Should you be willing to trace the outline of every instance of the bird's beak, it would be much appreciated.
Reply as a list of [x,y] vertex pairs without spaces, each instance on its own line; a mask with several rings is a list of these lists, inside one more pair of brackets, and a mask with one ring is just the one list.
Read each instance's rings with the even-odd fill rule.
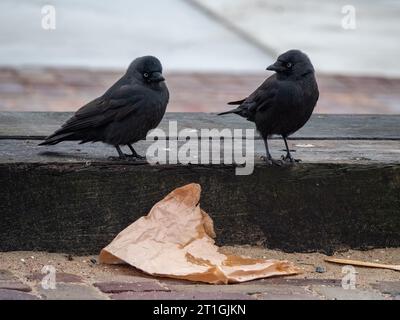
[[284,70],[284,66],[283,68],[277,60],[275,63],[267,67],[266,70],[272,71],[279,72]]
[[162,72],[153,72],[151,75],[150,79],[148,79],[152,82],[160,82],[165,80],[165,79],[161,73]]

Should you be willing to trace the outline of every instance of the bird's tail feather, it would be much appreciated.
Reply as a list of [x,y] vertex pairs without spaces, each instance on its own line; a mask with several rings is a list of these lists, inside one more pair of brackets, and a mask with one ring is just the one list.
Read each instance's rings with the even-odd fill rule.
[[233,114],[231,113],[237,114],[239,111],[239,109],[235,108],[237,109],[234,109],[220,113],[218,113],[218,115]]
[[39,146],[44,145],[54,145],[66,140],[77,140],[73,138],[73,134],[75,133],[66,133],[64,134],[53,134],[47,137],[44,141],[39,144]]
[[246,99],[242,99],[240,100],[228,102],[228,105],[239,105],[243,103],[243,101],[244,103]]

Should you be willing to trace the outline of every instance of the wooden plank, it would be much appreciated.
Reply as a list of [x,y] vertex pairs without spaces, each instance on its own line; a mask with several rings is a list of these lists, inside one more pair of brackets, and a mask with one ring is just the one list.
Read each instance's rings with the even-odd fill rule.
[[[330,115],[314,114],[309,122],[300,130],[292,136],[292,139],[358,139],[377,140],[400,139],[400,115]],[[71,116],[71,113],[57,112],[0,112],[0,138],[23,138],[30,137],[33,139],[41,139],[56,130],[65,120]],[[220,129],[224,128],[239,129],[254,128],[254,124],[234,115],[218,116],[216,114],[202,113],[167,113],[159,127],[164,130],[168,129],[168,120],[178,120],[178,128],[192,128],[196,129],[207,128],[215,128]]]
[[[295,158],[301,159],[305,163],[357,163],[361,164],[384,163],[400,163],[400,140],[389,140],[385,141],[371,140],[297,140],[288,142]],[[31,163],[83,162],[109,162],[108,157],[118,155],[113,147],[100,143],[92,143],[80,145],[76,142],[64,142],[54,146],[38,146],[39,141],[31,140],[0,140],[0,163],[14,163],[18,162]],[[272,140],[269,145],[273,156],[277,158],[284,154],[284,145],[282,140]],[[254,148],[256,161],[265,154],[264,143],[260,140],[254,140]],[[147,141],[141,141],[134,145],[139,153],[144,155],[151,142]],[[199,154],[195,157],[190,157],[191,161],[194,165],[201,155],[207,153],[207,150],[201,150],[201,144],[196,139],[189,144],[197,144]],[[210,148],[213,152],[209,159],[217,154],[217,147],[210,141]],[[224,159],[224,142],[222,141],[216,145],[220,146],[221,159]],[[165,141],[167,150],[168,160],[170,152],[177,150],[169,146],[169,141]],[[182,145],[187,141],[179,141],[178,150]],[[231,145],[226,148],[232,154]],[[240,152],[236,151],[234,158]],[[253,158],[253,152],[248,156]],[[244,146],[246,141],[242,141]]]
[[[56,129],[71,114],[65,113],[4,113],[0,114],[0,184],[2,188],[0,195],[0,250],[41,250],[89,254],[96,253],[127,225],[148,211],[154,204],[173,189],[187,183],[198,182],[203,186],[202,206],[214,219],[220,244],[259,244],[287,251],[319,251],[329,253],[340,249],[400,246],[400,133],[398,116],[330,116],[314,115],[308,125],[290,143],[294,156],[305,161],[295,166],[269,167],[257,160],[253,174],[246,176],[236,176],[234,165],[149,165],[142,162],[111,162],[107,157],[117,155],[112,147],[101,143],[80,145],[76,142],[66,142],[52,147],[39,147],[37,140]],[[167,114],[161,126],[165,130],[169,120],[178,119],[181,127],[197,128],[252,128],[253,124],[234,116],[225,118],[207,114]],[[277,158],[284,153],[282,140],[274,140],[270,143],[273,156]],[[265,153],[262,141],[255,139],[255,157]],[[139,152],[143,154],[151,142],[143,140],[136,145]],[[214,155],[219,151],[214,147],[211,151]],[[187,142],[179,140],[178,147]]]
[[350,248],[359,249],[400,246],[400,165],[320,164],[303,164],[295,167],[273,168],[258,164],[253,175],[236,177],[233,166],[151,166],[145,165],[69,163],[47,164],[14,163],[10,164],[0,164],[0,174],[2,189],[0,196],[0,250],[41,250],[83,254],[95,254],[126,226],[149,211],[154,204],[175,188],[191,182],[200,183],[203,189],[200,206],[214,218],[218,244],[226,245],[241,244],[262,244],[270,248],[301,252],[318,251],[330,254],[334,251]]

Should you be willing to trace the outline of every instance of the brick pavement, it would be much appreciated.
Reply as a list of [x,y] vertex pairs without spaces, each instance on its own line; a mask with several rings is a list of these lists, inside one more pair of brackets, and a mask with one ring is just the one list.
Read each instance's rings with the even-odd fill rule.
[[342,288],[340,279],[307,279],[279,278],[263,279],[239,284],[225,285],[211,285],[168,279],[150,278],[144,275],[127,276],[123,280],[111,281],[107,278],[94,280],[77,275],[61,272],[57,273],[56,289],[44,289],[41,284],[41,278],[38,273],[28,274],[19,277],[8,270],[0,270],[0,300],[35,300],[39,299],[46,300],[86,300],[90,299],[101,300],[113,299],[118,300],[135,300],[150,299],[183,300],[202,299],[217,300],[221,299],[232,300],[322,300],[350,299],[391,300],[400,299],[400,281],[380,281],[372,284],[367,288],[358,288],[354,290],[346,290]]
[[[10,68],[2,67],[0,71],[0,111],[73,111],[94,98],[100,95],[120,77],[123,71],[116,71],[50,68]],[[171,94],[168,112],[216,112],[226,110],[226,102],[244,97],[258,86],[268,74],[268,72],[256,74],[181,73],[171,73],[166,75]],[[318,78],[321,95],[315,112],[322,113],[400,113],[400,79],[394,79],[374,77],[363,77],[319,74]]]

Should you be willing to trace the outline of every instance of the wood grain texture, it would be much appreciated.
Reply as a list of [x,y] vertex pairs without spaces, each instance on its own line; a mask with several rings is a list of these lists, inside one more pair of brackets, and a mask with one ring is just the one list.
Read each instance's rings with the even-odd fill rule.
[[[296,140],[292,140],[289,144],[295,158],[299,158],[305,163],[352,163],[365,164],[400,163],[400,140]],[[117,155],[115,148],[101,143],[91,143],[80,145],[76,142],[64,142],[54,146],[38,146],[39,141],[33,140],[11,140],[0,140],[0,163],[7,163],[24,162],[28,163],[87,162],[109,162],[108,157]],[[238,155],[240,151],[232,152],[232,142],[225,146],[223,141],[219,141],[214,145],[210,140],[209,150],[201,148],[201,144],[196,141],[190,141],[191,145],[197,144],[197,158],[191,157],[192,164],[197,162],[202,153],[210,153],[214,156],[220,152],[220,157],[224,160],[224,153],[226,149],[229,154]],[[270,150],[274,158],[279,158],[285,153],[283,139],[269,141]],[[255,139],[254,143],[255,161],[259,161],[261,155],[265,155],[265,148],[262,140]],[[144,155],[152,142],[148,141],[141,141],[135,144],[135,148],[139,153]],[[166,151],[169,160],[169,154],[177,149],[170,146],[168,141],[164,141],[166,147],[171,150]],[[177,145],[179,149],[187,141],[179,141]],[[124,147],[125,152],[129,153],[128,149]],[[253,152],[248,156],[253,157]],[[246,142],[242,141],[244,147]]]
[[287,168],[272,168],[261,165],[256,166],[254,174],[247,176],[235,176],[233,166],[164,166],[70,163],[42,164],[16,163],[0,165],[0,177],[3,187],[0,196],[0,250],[40,250],[86,254],[95,254],[113,238],[118,232],[141,216],[148,213],[151,207],[176,187],[192,182],[201,183],[202,189],[201,207],[214,219],[218,244],[258,244],[287,251],[318,251],[328,253],[347,248],[367,249],[373,247],[391,247],[400,245],[400,165],[304,164],[300,166]]
[[[306,125],[292,136],[292,139],[362,139],[375,140],[400,139],[400,115],[334,115],[314,114]],[[18,137],[23,138],[42,139],[59,128],[62,123],[70,117],[73,113],[61,112],[0,112],[0,138],[13,138]],[[167,129],[169,120],[174,120],[178,121],[178,128],[192,128],[196,129],[207,128],[215,128],[220,129],[224,128],[239,129],[254,128],[254,124],[240,117],[234,115],[218,116],[212,113],[166,113],[164,118],[159,127],[164,130]]]
[[[0,113],[0,250],[40,250],[84,254],[96,254],[120,231],[135,220],[149,211],[153,205],[175,188],[191,182],[200,183],[203,189],[201,205],[214,219],[218,244],[258,244],[287,251],[318,251],[328,253],[347,248],[364,249],[375,247],[400,246],[400,116],[368,116],[314,115],[312,119],[289,143],[295,157],[304,160],[295,167],[267,167],[257,159],[265,152],[261,139],[254,140],[256,165],[253,174],[246,176],[236,176],[234,165],[149,165],[142,162],[111,162],[107,157],[116,155],[114,148],[101,143],[80,145],[75,142],[67,142],[51,147],[38,147],[38,140],[55,130],[71,114],[67,113]],[[212,114],[173,114],[169,113],[160,126],[165,129],[169,120],[178,120],[179,128],[253,128],[253,124],[237,117],[218,117]],[[273,156],[277,158],[284,153],[282,140],[277,139],[270,142]],[[138,152],[144,154],[150,142],[142,141],[137,144]],[[217,148],[201,151],[217,153]],[[186,141],[179,141],[179,147]]]

